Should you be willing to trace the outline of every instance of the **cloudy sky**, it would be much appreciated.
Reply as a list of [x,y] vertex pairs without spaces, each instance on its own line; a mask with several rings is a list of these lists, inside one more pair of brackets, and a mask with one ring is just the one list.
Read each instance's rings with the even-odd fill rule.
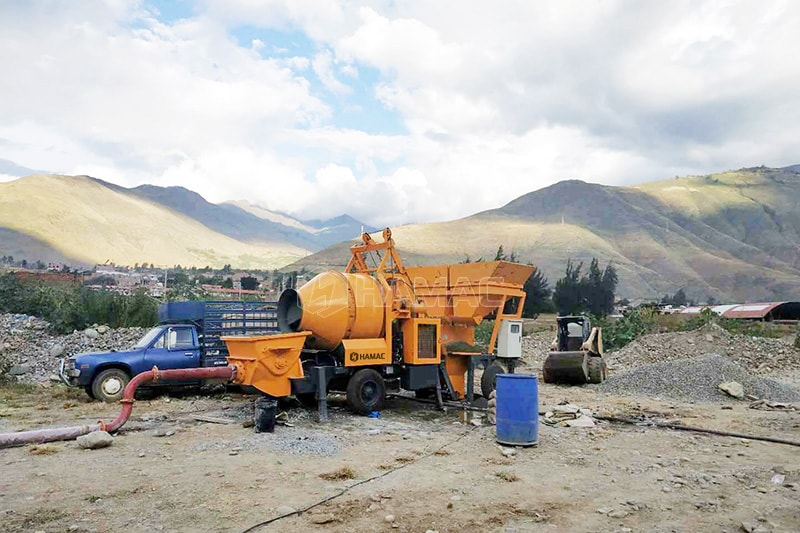
[[6,180],[33,170],[90,175],[128,187],[144,183],[187,186],[214,202],[242,199],[304,218],[330,217],[345,212],[374,225],[450,219],[497,206],[534,189],[569,178],[614,185],[760,165],[779,166],[800,163],[800,1],[644,1],[302,0],[0,0],[0,170]]

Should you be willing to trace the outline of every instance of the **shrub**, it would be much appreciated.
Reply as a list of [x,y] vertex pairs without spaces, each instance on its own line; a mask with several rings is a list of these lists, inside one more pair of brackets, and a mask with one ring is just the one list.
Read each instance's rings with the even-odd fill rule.
[[592,323],[603,328],[603,339],[604,349],[607,351],[619,349],[628,344],[640,336],[655,331],[657,324],[657,311],[651,307],[642,307],[628,311],[621,318],[613,321],[603,317],[593,317]]

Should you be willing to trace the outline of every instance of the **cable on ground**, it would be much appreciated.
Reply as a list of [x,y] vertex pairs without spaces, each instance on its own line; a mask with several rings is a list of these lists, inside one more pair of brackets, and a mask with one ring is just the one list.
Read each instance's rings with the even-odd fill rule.
[[284,514],[258,523],[241,532],[244,533],[249,533],[275,522],[294,515],[300,515],[314,508],[329,502],[344,495],[352,489],[359,486],[384,477],[392,473],[414,464],[423,459],[433,456],[442,450],[456,443],[468,435],[474,427],[454,439],[444,444],[435,450],[427,454],[420,456],[412,462],[405,463],[386,471],[348,486],[337,493],[293,512]]

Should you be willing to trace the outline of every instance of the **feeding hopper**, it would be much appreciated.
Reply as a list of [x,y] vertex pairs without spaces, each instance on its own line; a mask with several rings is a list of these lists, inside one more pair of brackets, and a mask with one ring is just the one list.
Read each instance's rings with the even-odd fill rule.
[[425,303],[427,314],[432,317],[445,317],[457,322],[479,322],[481,318],[496,310],[503,302],[505,298],[523,296],[522,287],[534,270],[534,266],[501,261],[410,267],[406,269],[410,277],[416,293]]
[[234,383],[255,387],[260,391],[275,397],[285,397],[291,394],[291,378],[304,378],[302,366],[299,358],[305,339],[311,332],[296,332],[283,334],[252,336],[229,336],[221,337],[229,349],[228,362],[236,366],[237,371]]

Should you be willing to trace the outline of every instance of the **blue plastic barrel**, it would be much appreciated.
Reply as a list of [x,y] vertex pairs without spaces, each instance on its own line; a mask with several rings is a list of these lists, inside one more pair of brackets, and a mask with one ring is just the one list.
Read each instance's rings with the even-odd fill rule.
[[538,418],[539,414],[538,397],[538,383],[536,375],[516,374],[498,374],[496,384],[496,439],[499,444],[518,446],[533,446],[538,444]]

